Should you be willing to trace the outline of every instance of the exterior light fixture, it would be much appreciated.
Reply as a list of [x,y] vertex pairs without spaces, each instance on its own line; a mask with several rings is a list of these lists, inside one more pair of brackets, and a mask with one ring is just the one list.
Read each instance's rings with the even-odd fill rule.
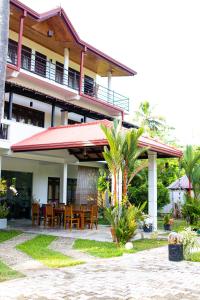
[[47,33],[48,38],[49,37],[53,37],[54,33],[52,30],[48,30]]

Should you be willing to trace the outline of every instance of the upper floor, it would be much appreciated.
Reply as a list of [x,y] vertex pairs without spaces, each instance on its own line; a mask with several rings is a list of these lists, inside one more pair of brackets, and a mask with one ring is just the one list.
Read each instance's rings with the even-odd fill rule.
[[[56,96],[66,102],[72,102],[82,107],[90,108],[97,111],[101,111],[110,116],[118,116],[129,111],[129,99],[113,90],[112,87],[112,78],[116,76],[132,76],[137,73],[91,46],[81,40],[65,13],[61,8],[55,9],[46,13],[39,14],[29,8],[18,1],[14,0],[10,0],[10,21],[9,40],[7,62],[7,80],[12,81],[29,88],[33,88],[55,97]],[[102,86],[100,83],[100,77],[107,78],[107,86]]]

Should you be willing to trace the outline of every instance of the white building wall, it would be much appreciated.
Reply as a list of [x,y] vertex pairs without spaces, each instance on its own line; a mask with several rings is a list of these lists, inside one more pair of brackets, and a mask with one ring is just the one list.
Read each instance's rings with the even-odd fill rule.
[[[2,157],[2,170],[22,172],[28,172],[33,174],[32,192],[32,196],[37,199],[39,199],[41,204],[46,203],[48,194],[48,177],[57,177],[61,179],[62,173],[62,169],[63,165],[61,164],[52,163],[40,161],[32,160],[17,158],[6,157]],[[77,178],[78,166],[74,165],[68,165],[68,178]]]

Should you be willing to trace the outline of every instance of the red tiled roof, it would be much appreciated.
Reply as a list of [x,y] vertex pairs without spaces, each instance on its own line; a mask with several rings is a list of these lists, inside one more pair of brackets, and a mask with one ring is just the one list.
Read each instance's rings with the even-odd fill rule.
[[[17,152],[27,151],[46,150],[70,148],[86,147],[103,146],[108,144],[104,134],[99,124],[104,124],[109,127],[111,127],[113,122],[106,120],[95,121],[95,122],[55,127],[47,129],[26,139],[15,144],[11,146],[12,151]],[[139,143],[139,147],[150,147],[148,149],[170,157],[181,157],[183,152],[171,146],[169,146],[151,138],[145,137],[141,137]]]

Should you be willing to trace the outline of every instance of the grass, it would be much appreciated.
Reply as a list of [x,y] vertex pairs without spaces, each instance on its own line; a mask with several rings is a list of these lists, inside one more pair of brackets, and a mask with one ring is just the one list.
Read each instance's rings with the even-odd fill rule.
[[[182,219],[174,219],[174,224],[172,226],[172,231],[174,231],[178,232],[183,231],[185,227],[188,227],[186,220]],[[163,225],[163,219],[159,218],[158,219],[158,229],[160,230],[164,230]]]
[[193,252],[195,253],[191,253],[190,258],[189,260],[193,262],[200,262],[200,252]]
[[[0,262],[0,282],[7,280],[18,278],[23,276],[22,274],[14,270],[13,270],[4,263],[1,260]],[[22,231],[13,230],[0,230],[0,243],[4,242],[22,233],[20,232]]]
[[14,237],[21,234],[23,232],[16,230],[0,230],[0,243],[1,243]]
[[32,257],[34,259],[38,260],[44,264],[45,265],[52,268],[58,268],[63,267],[72,266],[83,263],[83,261],[80,261],[72,259],[72,258],[61,253],[50,249],[48,247],[53,241],[57,239],[58,238],[54,236],[40,235],[39,235],[34,238],[19,245],[18,244],[16,248]]
[[73,248],[82,251],[94,256],[102,258],[109,258],[114,257],[121,256],[125,253],[135,253],[141,251],[159,247],[162,246],[167,245],[167,241],[152,239],[147,239],[137,240],[133,242],[133,249],[129,250],[127,250],[123,247],[118,247],[115,243],[107,242],[103,242],[91,240],[76,239],[74,243]]
[[14,279],[18,278],[23,276],[23,275],[7,266],[7,265],[0,261],[0,282],[7,280]]

